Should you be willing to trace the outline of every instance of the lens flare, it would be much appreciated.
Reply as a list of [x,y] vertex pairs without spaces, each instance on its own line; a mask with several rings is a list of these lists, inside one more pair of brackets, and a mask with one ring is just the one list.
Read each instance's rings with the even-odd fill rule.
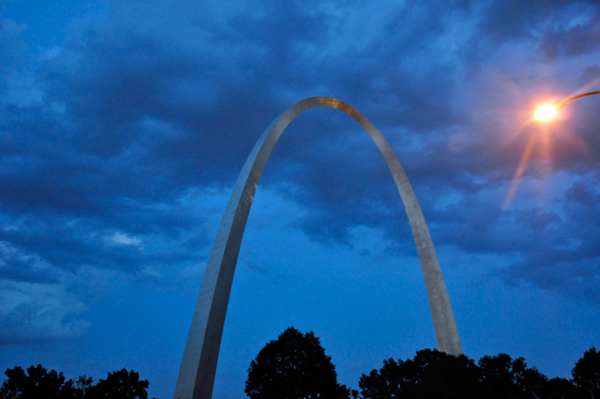
[[556,115],[557,111],[557,105],[548,104],[547,105],[543,105],[538,108],[535,112],[535,118],[541,121],[546,121],[551,119]]
[[[588,154],[589,150],[586,144],[568,131],[559,123],[549,123],[547,124],[537,124],[531,132],[527,145],[519,163],[517,170],[510,186],[508,194],[503,205],[503,209],[508,209],[515,197],[520,181],[525,175],[525,169],[530,161],[535,160],[544,172],[552,170],[552,159],[553,155],[565,157],[564,150],[565,145],[578,149],[582,154]],[[523,132],[526,125],[536,120],[546,122],[557,116],[558,112],[569,102],[584,97],[595,95],[600,95],[600,90],[581,94],[576,94],[600,82],[599,78],[574,93],[571,97],[539,106],[533,113],[533,118],[530,117],[530,108],[526,112],[528,116],[522,119],[527,121],[508,139],[513,140]],[[553,154],[553,148],[560,148],[561,153]],[[560,119],[564,122],[568,119],[568,115]]]

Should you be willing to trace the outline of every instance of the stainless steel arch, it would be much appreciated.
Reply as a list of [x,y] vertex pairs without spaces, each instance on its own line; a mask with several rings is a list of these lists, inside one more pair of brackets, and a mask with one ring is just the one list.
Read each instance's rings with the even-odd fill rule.
[[242,169],[227,205],[207,266],[193,316],[174,395],[174,399],[211,399],[222,335],[233,278],[243,234],[255,192],[267,161],[279,137],[291,121],[304,111],[314,107],[327,106],[344,112],[356,120],[369,134],[381,152],[391,172],[403,202],[413,234],[425,281],[439,350],[455,355],[462,353],[459,337],[448,295],[434,247],[424,217],[408,179],[398,159],[385,139],[370,121],[354,108],[339,100],[327,97],[313,97],[298,102],[278,117],[264,132],[254,147]]

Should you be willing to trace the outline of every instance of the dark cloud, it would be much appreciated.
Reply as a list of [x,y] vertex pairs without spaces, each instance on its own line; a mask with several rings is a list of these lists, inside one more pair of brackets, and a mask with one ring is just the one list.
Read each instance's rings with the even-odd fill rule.
[[68,293],[64,292],[58,285],[46,286],[27,285],[26,283],[22,283],[11,288],[2,283],[3,297],[10,297],[11,301],[16,298],[23,299],[23,303],[18,305],[11,309],[2,308],[2,315],[0,339],[0,344],[23,344],[69,340],[78,338],[87,332],[90,323],[71,316],[80,313],[86,308],[81,302],[75,302]]
[[589,66],[584,68],[582,72],[581,79],[581,84],[586,85],[597,80],[598,79],[600,79],[600,66],[596,65],[594,66]]
[[600,212],[599,205],[600,195],[595,188],[598,182],[597,178],[592,180],[576,181],[565,192],[560,211],[564,216],[560,217],[554,212],[523,212],[522,215],[528,223],[533,223],[534,237],[528,244],[527,251],[523,250],[524,259],[502,273],[505,279],[510,282],[527,281],[545,289],[549,289],[579,300],[596,303],[600,300],[597,293],[600,288],[600,249],[600,240],[597,234],[597,227],[600,222]]
[[246,261],[246,266],[251,270],[258,273],[262,274],[267,275],[271,274],[273,270],[272,269],[271,267],[259,264],[255,262],[249,261],[247,263]]
[[597,50],[600,42],[600,8],[597,4],[585,13],[588,21],[580,22],[574,26],[571,21],[567,21],[563,26],[553,27],[545,34],[540,46],[547,60],[554,61],[559,57],[570,56],[577,56],[590,53]]
[[64,285],[64,274],[35,253],[24,251],[5,241],[0,241],[0,344],[18,344],[36,342],[58,341],[77,338],[87,331],[89,323],[76,317],[86,309],[85,304]]
[[[562,200],[540,209],[532,195],[524,199],[527,205],[503,210],[501,205],[529,139],[540,130],[527,122],[530,92],[539,85],[540,59],[547,65],[597,51],[598,9],[593,3],[549,1],[387,3],[377,12],[367,2],[240,2],[239,9],[215,8],[208,4],[186,1],[167,6],[165,2],[109,2],[106,14],[95,21],[74,24],[64,46],[32,69],[22,37],[24,26],[4,19],[0,33],[0,71],[32,74],[41,99],[17,102],[5,83],[0,123],[0,217],[0,241],[35,258],[6,257],[0,275],[14,291],[21,284],[38,284],[60,293],[54,314],[56,337],[72,337],[85,331],[84,325],[65,321],[80,310],[84,300],[65,287],[63,273],[76,273],[85,265],[135,276],[147,268],[179,273],[204,254],[212,238],[206,235],[206,219],[193,195],[208,189],[229,189],[258,136],[278,114],[306,96],[327,95],[340,98],[363,112],[383,133],[397,153],[415,189],[437,245],[453,246],[467,252],[518,255],[524,260],[501,273],[507,282],[526,281],[565,293],[579,288],[590,293],[595,285],[580,286],[577,279],[597,269],[598,241],[589,237],[600,214],[590,172],[598,168],[598,158],[575,154],[568,138],[557,139],[555,167],[574,181]],[[263,184],[307,210],[294,224],[320,243],[353,245],[350,229],[359,225],[383,230],[393,243],[390,252],[415,254],[400,198],[382,159],[355,122],[337,111],[319,109],[298,117],[280,141],[265,172]],[[577,135],[587,142],[589,155],[600,149],[595,127],[600,121],[584,106],[577,120]],[[28,297],[23,306],[8,309],[7,332],[36,310],[43,299]],[[524,182],[537,180],[546,158],[537,150],[523,176]],[[493,57],[520,64],[526,52],[533,53],[528,63],[487,75]],[[586,65],[572,79],[594,80],[598,65]],[[571,263],[578,265],[573,278],[559,279]],[[248,263],[249,269],[266,274],[265,265]],[[48,267],[36,274],[32,259]],[[572,129],[574,122],[566,121],[560,128]],[[570,250],[571,239],[582,243]],[[568,18],[585,21],[573,26]],[[547,273],[536,272],[542,263]]]

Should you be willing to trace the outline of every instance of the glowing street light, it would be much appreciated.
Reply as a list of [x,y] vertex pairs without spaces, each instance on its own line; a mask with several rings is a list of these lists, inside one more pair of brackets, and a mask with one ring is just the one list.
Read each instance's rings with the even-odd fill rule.
[[544,104],[537,108],[534,114],[534,118],[541,121],[547,121],[551,119],[556,116],[558,110],[565,106],[567,102],[583,97],[588,96],[600,94],[600,91],[595,91],[571,97],[564,100],[548,104]]
[[558,108],[555,104],[546,104],[537,108],[534,115],[535,118],[541,121],[546,121],[552,119],[557,114]]
[[[549,133],[550,129],[540,129],[539,134],[532,134],[525,150],[522,156],[518,167],[510,187],[509,192],[502,207],[505,209],[511,204],[516,192],[520,180],[537,144],[541,145],[542,154],[549,160],[551,152],[551,139]],[[565,106],[568,102],[582,97],[600,94],[600,91],[595,91],[567,98],[563,100],[544,104],[538,107],[534,112],[534,119],[543,122],[547,122],[551,120],[557,115],[559,110]]]

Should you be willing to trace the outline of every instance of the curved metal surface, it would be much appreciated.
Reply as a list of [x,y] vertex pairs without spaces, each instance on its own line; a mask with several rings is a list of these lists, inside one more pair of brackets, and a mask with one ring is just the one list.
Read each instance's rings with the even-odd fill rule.
[[368,132],[383,156],[392,174],[405,208],[414,238],[424,277],[439,350],[454,355],[462,354],[459,337],[448,295],[434,247],[420,207],[407,177],[399,161],[388,143],[372,123],[353,107],[341,101],[326,97],[313,97],[298,102],[278,117],[264,132],[254,147],[242,169],[226,208],[206,269],[193,317],[174,394],[174,399],[211,399],[222,335],[233,278],[241,243],[249,212],[257,187],[267,161],[278,139],[290,122],[300,114],[313,107],[324,106],[337,109],[351,116]]

